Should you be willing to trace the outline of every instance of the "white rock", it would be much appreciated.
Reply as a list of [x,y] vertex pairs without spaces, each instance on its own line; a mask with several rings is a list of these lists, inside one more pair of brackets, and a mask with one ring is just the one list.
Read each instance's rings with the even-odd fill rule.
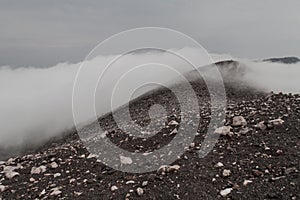
[[259,122],[259,123],[255,125],[255,127],[261,129],[262,130],[266,130],[267,128],[267,126],[266,126],[264,121],[263,121]]
[[142,184],[143,188],[144,187],[148,185],[148,181],[143,181]]
[[219,168],[224,166],[224,164],[220,162],[218,162],[215,166]]
[[61,173],[55,173],[54,176],[54,178],[61,176]]
[[31,182],[35,182],[35,179],[31,177],[29,180]]
[[136,182],[132,180],[130,180],[125,183],[126,184],[134,184]]
[[59,165],[55,162],[53,162],[50,164],[52,169],[56,169],[58,166]]
[[96,158],[98,156],[94,154],[89,154],[89,157],[88,155],[87,159]]
[[175,129],[171,131],[170,135],[177,134],[178,132],[177,128],[175,128]]
[[180,167],[179,165],[172,165],[174,166],[169,166],[167,170],[167,172],[170,172],[177,171],[181,168]]
[[284,120],[283,120],[279,118],[280,119],[275,119],[268,122],[275,126],[279,126],[283,124],[284,122]]
[[15,176],[19,176],[20,175],[19,173],[14,171],[15,170],[21,168],[20,166],[5,166],[3,169],[3,171],[5,175],[8,179],[11,179],[15,177]]
[[142,196],[144,193],[143,189],[139,187],[139,189],[138,187],[136,191],[139,196]]
[[173,120],[169,122],[168,125],[170,126],[179,125],[179,123],[177,121]]
[[223,176],[226,177],[230,176],[231,172],[230,170],[224,169],[223,172]]
[[231,126],[224,126],[217,128],[214,132],[215,134],[224,135],[224,136],[227,135],[232,136],[234,135],[232,131],[231,132],[232,128]]
[[74,193],[77,197],[78,196],[82,195],[82,192],[78,192],[74,191]]
[[46,166],[42,166],[38,167],[32,167],[31,172],[31,174],[40,174],[45,172],[46,170]]
[[9,160],[8,158],[7,164],[11,164],[14,163],[15,159],[16,158],[10,158]]
[[245,117],[239,116],[235,116],[233,119],[232,126],[243,126],[247,125],[247,121],[243,118]]
[[191,143],[190,146],[192,148],[196,147],[195,146],[195,143]]
[[118,190],[118,187],[114,185],[114,186],[111,187],[111,191],[115,191]]
[[159,167],[157,171],[158,174],[161,174],[167,171],[167,168],[170,166],[166,165],[163,165]]
[[244,180],[243,184],[244,186],[249,185],[247,184],[254,182],[250,180]]
[[52,196],[56,196],[62,193],[59,189],[60,188],[53,188],[52,191],[53,192],[49,194]]
[[177,171],[181,168],[180,167],[179,165],[168,166],[170,165],[162,165],[157,171],[158,174],[164,174],[166,172],[172,172]]
[[100,133],[100,138],[104,139],[107,135],[109,133],[106,131]]
[[73,177],[72,179],[69,180],[69,183],[72,183],[76,181]]
[[7,189],[7,186],[1,185],[0,186],[0,191],[3,192]]
[[40,194],[41,197],[43,195],[46,194],[46,190],[44,188]]
[[132,164],[133,161],[132,160],[130,157],[127,157],[120,155],[120,162],[123,164]]
[[231,191],[234,189],[230,188],[226,188],[226,189],[220,191],[220,195],[224,197],[231,193]]

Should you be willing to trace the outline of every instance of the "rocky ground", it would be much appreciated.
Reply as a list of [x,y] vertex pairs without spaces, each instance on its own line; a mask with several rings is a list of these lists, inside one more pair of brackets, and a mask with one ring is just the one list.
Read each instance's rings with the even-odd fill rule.
[[[205,86],[200,80],[192,83],[200,101],[201,111],[193,111],[189,114],[199,114],[201,118],[199,128],[194,140],[179,159],[167,166],[163,166],[156,171],[140,174],[135,174],[118,171],[106,166],[97,160],[94,155],[90,154],[79,139],[76,131],[70,133],[64,138],[48,144],[38,150],[0,162],[0,199],[124,199],[287,199],[299,199],[300,183],[299,171],[300,149],[300,95],[267,93],[259,92],[248,87],[241,87],[241,84],[227,83],[226,90],[228,101],[226,112],[226,122],[221,126],[215,128],[215,133],[220,135],[218,142],[207,156],[199,159],[198,151],[205,135],[210,118],[209,96]],[[145,140],[127,134],[118,128],[111,114],[99,119],[99,123],[107,132],[107,137],[118,146],[133,152],[148,152],[162,147],[172,140],[181,122],[178,104],[174,95],[170,90],[164,88],[144,96],[131,103],[130,108],[132,117],[140,126],[149,123],[148,109],[155,103],[163,104],[168,112],[168,118],[159,120],[166,125],[158,134]]]

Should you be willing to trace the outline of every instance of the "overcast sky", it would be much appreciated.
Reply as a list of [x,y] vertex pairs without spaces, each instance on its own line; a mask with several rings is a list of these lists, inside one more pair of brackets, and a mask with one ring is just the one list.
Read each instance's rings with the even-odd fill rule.
[[67,1],[57,0],[42,1],[38,0],[15,1],[11,0],[0,0],[0,65],[23,66],[50,66],[60,62],[80,62],[94,46],[113,34],[132,28],[148,26],[156,26],[174,29],[182,32],[194,38],[207,49],[211,52],[230,54],[234,56],[246,58],[261,58],[296,55],[300,57],[300,0],[219,0],[209,0],[205,1],[199,0],[153,0],[149,1],[135,0],[71,0]]

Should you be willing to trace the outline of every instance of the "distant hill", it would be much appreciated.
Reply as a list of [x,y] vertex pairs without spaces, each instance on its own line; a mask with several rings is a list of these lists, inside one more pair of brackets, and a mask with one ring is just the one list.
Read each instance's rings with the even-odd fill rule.
[[288,64],[292,64],[300,62],[300,59],[297,57],[284,57],[282,58],[271,58],[263,60],[263,61],[270,62],[275,62]]

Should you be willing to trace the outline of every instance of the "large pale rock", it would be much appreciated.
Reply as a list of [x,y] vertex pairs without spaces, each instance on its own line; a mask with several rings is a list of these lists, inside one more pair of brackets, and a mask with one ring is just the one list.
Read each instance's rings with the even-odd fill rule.
[[224,135],[222,136],[229,135],[227,136],[232,136],[235,134],[231,131],[232,129],[232,127],[230,126],[224,126],[217,128],[214,132],[215,134]]
[[247,125],[247,121],[243,118],[245,117],[239,116],[235,116],[233,119],[232,126],[246,126]]

